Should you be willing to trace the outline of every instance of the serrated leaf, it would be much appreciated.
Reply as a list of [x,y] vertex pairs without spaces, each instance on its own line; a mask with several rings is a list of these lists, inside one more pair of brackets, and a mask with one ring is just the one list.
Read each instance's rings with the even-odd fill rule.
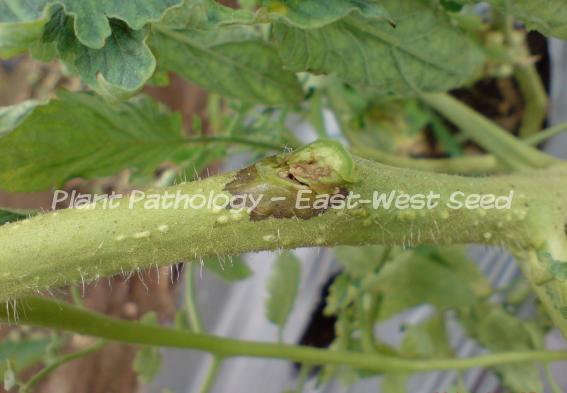
[[239,257],[233,257],[231,260],[222,261],[217,258],[210,258],[204,261],[205,268],[227,282],[231,282],[243,280],[249,278],[252,274],[252,272],[244,260]]
[[77,75],[96,92],[110,99],[123,99],[129,97],[142,87],[153,75],[156,65],[155,58],[146,43],[148,35],[147,29],[136,31],[132,30],[122,21],[112,21],[110,25],[112,29],[110,38],[104,47],[96,49],[83,45],[75,36],[73,32],[73,20],[59,9],[46,26],[42,39],[43,45],[54,45],[61,59],[72,73]]
[[563,0],[547,0],[543,2],[540,0],[489,0],[489,3],[503,11],[519,19],[525,23],[529,29],[537,30],[546,35],[563,39],[567,39],[567,3]]
[[372,18],[378,20],[392,20],[387,10],[382,5],[375,1],[371,0],[327,0],[323,2],[319,0],[265,0],[260,3],[267,8],[266,9],[271,19],[277,21],[282,21],[290,25],[301,28],[318,28],[338,20],[345,16],[355,12],[363,15],[368,18]]
[[283,329],[292,310],[297,296],[301,275],[301,266],[299,261],[295,255],[289,252],[284,252],[277,260],[273,267],[267,286],[268,296],[266,304],[266,312],[268,320],[275,324],[282,329]]
[[371,89],[381,96],[409,96],[428,91],[444,91],[467,83],[477,73],[485,58],[474,41],[452,24],[445,12],[425,0],[385,0],[380,3],[389,11],[396,23],[396,29],[388,24],[354,14],[318,29],[303,30],[279,22],[274,25],[273,40],[286,67],[294,72],[307,71],[318,74],[335,74],[343,81]]
[[164,67],[205,88],[226,96],[252,102],[275,104],[297,102],[302,99],[302,91],[294,74],[283,69],[278,55],[272,46],[261,38],[252,26],[226,26],[210,31],[187,29],[177,31],[169,30],[162,30],[152,36],[151,45],[160,63]]
[[133,30],[139,30],[150,22],[158,21],[167,9],[181,4],[183,0],[153,0],[135,1],[91,0],[40,0],[25,2],[18,0],[0,0],[0,24],[7,23],[26,25],[44,22],[47,16],[52,8],[59,7],[64,9],[66,14],[73,17],[73,32],[82,44],[92,48],[102,48],[111,34],[111,23],[110,18],[123,21]]
[[[148,97],[142,96],[132,100],[110,106],[101,98],[90,94],[61,92],[59,98],[35,107],[17,122],[0,123],[0,129],[12,129],[0,138],[0,187],[9,191],[38,191],[61,185],[72,177],[97,178],[111,175],[122,169],[131,168],[137,173],[151,174],[156,167],[185,148],[181,132],[181,120],[179,114],[172,114]],[[14,106],[10,109],[20,113],[20,107]],[[3,118],[13,120],[14,116],[7,116]]]

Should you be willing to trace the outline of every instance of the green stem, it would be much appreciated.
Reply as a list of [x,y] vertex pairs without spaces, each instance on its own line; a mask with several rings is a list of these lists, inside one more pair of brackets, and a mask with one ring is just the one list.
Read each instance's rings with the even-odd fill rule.
[[[355,143],[350,149],[353,153],[362,157],[386,164],[398,167],[439,173],[469,175],[481,175],[485,174],[505,172],[506,167],[500,163],[494,155],[487,154],[480,156],[470,156],[434,159],[421,159],[394,155],[380,150]],[[550,128],[532,135],[521,141],[529,146],[536,146],[545,141],[553,137],[562,133],[567,132],[567,122]]]
[[[464,358],[413,360],[375,354],[367,354],[344,351],[334,351],[291,345],[244,341],[179,330],[115,319],[62,303],[39,297],[29,297],[19,301],[17,305],[21,318],[19,322],[23,324],[63,330],[125,343],[166,347],[185,348],[208,352],[222,358],[242,356],[281,359],[316,365],[338,365],[378,372],[424,372],[438,370],[458,370],[481,367],[490,367],[503,364],[515,364],[529,362],[550,362],[567,360],[567,352],[539,351],[528,351],[492,354],[473,358]],[[6,322],[9,317],[3,307],[0,313],[0,320]]]
[[377,149],[361,146],[350,148],[353,153],[362,157],[380,162],[386,164],[398,167],[438,173],[472,175],[479,175],[504,171],[505,169],[493,155],[472,156],[468,156],[434,159],[419,159],[408,157],[394,155]]
[[520,137],[524,139],[540,131],[547,115],[548,103],[548,99],[546,91],[542,81],[534,64],[529,64],[525,65],[517,65],[514,69],[514,75],[519,85],[525,103],[524,112],[522,123],[520,130]]
[[549,139],[562,133],[567,132],[567,123],[563,123],[556,126],[552,127],[530,136],[523,141],[528,144],[535,146]]
[[79,289],[75,286],[71,286],[70,289],[72,299],[74,304],[79,307],[84,307],[84,303],[81,294],[79,293]]
[[220,370],[220,367],[222,363],[222,358],[214,355],[207,370],[204,381],[199,390],[199,393],[207,393],[211,390],[213,386],[217,376]]
[[59,357],[47,366],[45,367],[28,380],[20,389],[20,393],[28,393],[32,392],[35,386],[49,375],[55,370],[61,366],[72,361],[86,356],[99,350],[104,346],[105,342],[102,340],[91,346],[81,350],[68,354]]
[[194,280],[194,268],[193,263],[189,262],[186,266],[185,272],[185,280],[186,284],[185,291],[185,306],[187,311],[188,317],[188,323],[193,331],[199,333],[204,331],[202,320],[196,303],[196,290]]
[[[357,158],[340,170],[355,170],[351,182],[339,186],[364,200],[372,201],[377,194],[398,195],[402,192],[422,195],[437,194],[436,208],[417,210],[383,206],[375,208],[368,204],[349,209],[330,209],[319,215],[309,209],[302,210],[303,219],[297,219],[295,209],[286,216],[277,218],[286,209],[294,209],[297,189],[311,191],[338,187],[327,184],[305,186],[280,175],[289,169],[268,166],[274,161],[271,157],[247,169],[158,190],[151,190],[144,201],[135,203],[128,197],[118,200],[115,208],[106,208],[100,203],[81,209],[67,209],[0,226],[0,300],[7,300],[49,289],[94,280],[119,273],[218,255],[235,255],[245,252],[319,246],[378,244],[401,245],[475,243],[531,248],[540,246],[549,236],[549,221],[562,228],[567,208],[567,167],[560,165],[552,168],[500,177],[468,178],[401,169]],[[266,200],[256,209],[258,216],[254,217],[247,211],[211,207],[193,208],[156,206],[154,197],[182,195],[187,200],[195,195],[234,197],[243,192],[264,195]],[[509,209],[450,209],[446,205],[454,195],[484,194],[509,197],[512,191],[513,202]],[[295,191],[287,202],[273,205],[270,198],[279,194],[286,186]],[[242,174],[262,172],[257,178]],[[321,148],[322,153],[329,154],[329,149]],[[321,156],[321,163],[330,163]]]
[[518,170],[532,168],[544,168],[552,165],[557,162],[554,158],[548,156],[534,148],[527,145],[518,140],[505,130],[472,109],[446,93],[435,93],[433,94],[424,94],[420,97],[429,105],[439,112],[456,125],[473,140],[511,169]]

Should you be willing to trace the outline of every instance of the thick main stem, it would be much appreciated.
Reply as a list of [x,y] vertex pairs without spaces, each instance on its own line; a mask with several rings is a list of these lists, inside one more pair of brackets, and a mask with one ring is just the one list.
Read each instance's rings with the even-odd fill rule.
[[[561,167],[515,175],[485,178],[471,178],[427,173],[391,167],[360,159],[354,159],[356,179],[341,186],[342,194],[360,195],[360,199],[372,202],[375,193],[398,196],[402,193],[424,196],[438,194],[437,207],[418,209],[374,207],[368,204],[349,209],[330,209],[324,212],[312,210],[301,211],[302,219],[295,215],[282,217],[296,201],[271,203],[269,198],[291,184],[295,186],[299,182],[280,178],[281,170],[261,163],[237,173],[231,173],[155,191],[155,196],[174,195],[218,195],[235,196],[226,188],[236,178],[240,178],[239,190],[251,189],[252,194],[261,190],[268,196],[256,212],[211,207],[199,208],[160,208],[147,197],[142,202],[134,203],[127,197],[120,200],[116,208],[105,208],[100,204],[88,209],[69,209],[46,214],[0,227],[0,300],[7,300],[52,288],[135,270],[218,255],[231,255],[254,251],[315,246],[378,244],[397,244],[401,245],[479,243],[539,248],[548,236],[549,222],[562,227],[566,213],[561,202],[567,200],[567,171]],[[472,194],[492,194],[498,197],[513,197],[510,209],[490,210],[479,208],[450,209],[447,204],[456,192],[459,201]],[[278,175],[253,178],[242,174],[257,171],[273,171]],[[313,166],[296,164],[299,175]],[[313,191],[310,187],[298,185],[302,190]]]

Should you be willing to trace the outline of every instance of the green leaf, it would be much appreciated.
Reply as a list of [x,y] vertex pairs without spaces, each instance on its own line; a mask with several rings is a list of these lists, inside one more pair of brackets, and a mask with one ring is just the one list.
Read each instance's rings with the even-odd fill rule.
[[227,26],[209,31],[188,28],[177,31],[163,28],[152,36],[151,45],[162,66],[205,88],[229,97],[251,102],[275,104],[298,102],[302,99],[302,91],[294,74],[283,69],[277,53],[271,45],[263,40],[255,28],[248,26]]
[[22,212],[11,210],[0,209],[0,225],[6,224],[12,222],[18,221],[26,219],[29,215],[24,212]]
[[[534,327],[505,312],[500,306],[484,304],[472,309],[466,313],[461,313],[461,320],[471,336],[477,339],[480,344],[491,352],[524,351],[538,349],[538,345],[535,341],[533,331]],[[532,391],[536,392],[543,391],[543,386],[538,368],[534,364],[526,363],[525,364],[505,365],[493,367],[497,374],[501,377],[503,384],[513,391]]]
[[484,57],[474,41],[452,24],[445,12],[425,0],[385,0],[380,3],[389,11],[396,22],[396,29],[388,24],[354,14],[318,29],[303,30],[279,22],[274,25],[273,40],[287,69],[298,72],[307,71],[318,74],[335,74],[345,82],[370,88],[380,96],[409,96],[428,91],[443,91],[465,84],[473,78],[483,63]]
[[386,393],[407,393],[408,374],[399,373],[397,374],[386,374],[383,379],[381,385],[381,392]]
[[341,246],[334,249],[337,257],[337,261],[344,267],[346,273],[355,278],[363,278],[372,273],[375,269],[381,265],[383,257],[386,247],[382,246],[363,246],[357,247]]
[[[38,191],[61,185],[73,177],[96,178],[111,175],[122,169],[131,168],[137,173],[151,174],[155,168],[185,147],[181,132],[181,120],[178,114],[173,115],[148,97],[143,96],[130,101],[110,106],[100,97],[82,93],[77,94],[61,92],[59,98],[35,107],[15,123],[14,116],[6,116],[0,119],[9,119],[7,124],[0,121],[0,129],[12,129],[0,138],[0,188],[16,192]],[[21,112],[20,106],[13,106],[10,110]]]
[[231,282],[243,280],[249,278],[252,274],[252,272],[244,260],[239,257],[234,257],[227,261],[222,261],[218,258],[210,258],[204,261],[205,268],[227,282]]
[[365,289],[382,293],[383,299],[380,315],[380,319],[386,319],[402,311],[421,304],[430,304],[441,310],[449,308],[471,305],[477,302],[477,296],[474,283],[470,282],[468,275],[463,275],[458,266],[465,261],[455,261],[457,267],[448,264],[432,256],[413,252],[402,254],[387,263],[381,270],[378,276],[370,277],[365,283]]
[[201,29],[214,28],[222,25],[239,24],[251,24],[255,22],[255,15],[248,11],[240,9],[235,9],[224,6],[213,0],[186,0],[180,8],[173,8],[168,10],[160,21],[155,25],[160,28],[160,26],[174,29],[197,28]]
[[[151,382],[161,369],[163,362],[163,358],[158,347],[143,346],[138,350],[134,359],[132,367],[142,382],[147,383]],[[157,326],[159,325],[158,316],[153,310],[144,314],[140,319],[140,323],[148,325]]]
[[507,13],[519,19],[525,23],[529,29],[537,30],[546,35],[556,37],[562,39],[567,39],[567,3],[563,0],[547,0],[543,3],[539,0],[489,0],[489,3]]
[[[37,338],[25,338],[17,340],[8,338],[3,340],[0,344],[0,375],[6,379],[6,368],[7,362],[10,362],[11,371],[15,374],[25,370],[44,359],[48,348],[51,344],[55,344],[57,348],[61,347],[59,342],[55,342],[50,338],[41,337]],[[13,378],[8,375],[9,379]]]
[[287,24],[301,28],[318,28],[338,20],[345,16],[355,12],[363,15],[368,18],[372,18],[378,20],[391,20],[387,10],[375,1],[371,0],[367,1],[361,0],[327,0],[323,2],[319,0],[264,0],[261,5],[265,6],[270,18],[275,21],[282,21]]
[[540,260],[547,264],[549,272],[553,278],[564,281],[567,280],[567,261],[560,261],[553,258],[550,253],[546,252],[539,252],[538,256]]
[[41,0],[25,2],[18,0],[0,0],[0,23],[7,23],[29,25],[35,22],[44,22],[51,9],[56,8],[63,8],[66,14],[73,17],[74,33],[83,45],[93,48],[102,48],[111,34],[111,18],[125,22],[131,29],[136,30],[143,28],[146,24],[160,20],[164,12],[169,8],[180,5],[183,0],[153,0],[135,1],[91,0]]
[[57,51],[58,55],[72,73],[77,75],[96,92],[111,99],[124,99],[133,94],[143,86],[153,75],[156,65],[155,58],[146,43],[148,32],[145,28],[137,31],[131,30],[124,22],[112,20],[110,24],[112,28],[110,38],[104,47],[96,49],[86,46],[75,37],[73,30],[73,19],[58,10],[46,26],[42,40],[44,46],[53,44]]
[[405,356],[411,357],[432,358],[448,358],[454,355],[452,350],[448,341],[448,335],[445,320],[443,314],[439,313],[433,317],[419,324],[408,326],[399,351]]
[[267,287],[268,295],[266,306],[267,318],[281,329],[283,329],[292,310],[298,292],[301,275],[301,266],[299,261],[295,255],[289,252],[283,252],[274,265]]
[[143,383],[147,383],[151,382],[161,369],[163,362],[162,356],[158,348],[154,347],[143,347],[137,351],[136,355],[133,362],[133,368]]
[[44,7],[43,2],[24,2],[16,0],[0,0],[0,58],[8,58],[13,56],[26,50],[40,39],[43,33],[43,29],[51,14],[51,7]]

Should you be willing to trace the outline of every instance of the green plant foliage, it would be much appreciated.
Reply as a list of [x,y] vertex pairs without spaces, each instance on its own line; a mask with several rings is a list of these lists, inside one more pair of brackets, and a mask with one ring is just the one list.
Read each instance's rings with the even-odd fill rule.
[[318,28],[338,20],[352,13],[357,13],[365,15],[365,17],[383,21],[390,21],[391,19],[386,9],[381,5],[379,1],[372,0],[368,1],[354,0],[330,0],[323,2],[316,0],[289,0],[285,1],[277,0],[265,0],[260,3],[265,6],[270,18],[276,21],[282,21],[290,25],[301,28]]
[[382,263],[381,257],[383,256],[387,247],[382,246],[350,247],[346,246],[336,247],[335,252],[337,257],[337,261],[343,266],[346,273],[354,278],[364,278],[373,273],[375,269],[379,267]]
[[102,48],[111,34],[110,18],[124,21],[132,30],[139,30],[148,23],[158,21],[167,9],[181,4],[182,0],[158,0],[119,2],[108,0],[41,0],[30,2],[23,2],[16,0],[1,0],[0,5],[0,23],[19,24],[21,29],[30,28],[30,23],[44,21],[49,14],[51,9],[61,6],[67,15],[73,16],[74,33],[83,45],[93,48]]
[[47,24],[42,39],[43,45],[54,45],[60,58],[67,66],[71,72],[79,76],[86,83],[98,93],[111,99],[128,97],[141,88],[153,74],[156,66],[155,59],[145,42],[148,34],[147,29],[135,31],[128,28],[123,21],[111,21],[112,31],[107,43],[101,48],[92,48],[83,44],[73,33],[73,19],[65,15],[60,9]]
[[[9,191],[37,191],[59,186],[72,177],[94,178],[112,175],[122,169],[131,168],[138,173],[147,174],[185,147],[181,133],[181,116],[169,112],[147,97],[142,97],[110,107],[99,97],[87,94],[61,93],[58,98],[27,111],[25,117],[4,116],[0,129],[12,129],[0,138],[0,167],[4,168],[0,175],[0,186]],[[11,110],[21,113],[21,107],[15,106]]]
[[[501,307],[494,305],[481,304],[460,314],[461,320],[468,333],[490,352],[501,352],[537,349],[538,345],[533,335],[541,335],[536,326],[527,322],[522,321],[504,311]],[[541,381],[539,369],[533,364],[521,364],[517,365],[506,365],[498,366],[494,370],[501,377],[503,384],[513,391],[543,391],[543,386]]]
[[231,282],[240,281],[249,278],[253,273],[244,260],[240,257],[233,257],[224,261],[217,258],[209,258],[203,262],[206,269],[227,282]]
[[0,209],[0,225],[21,220],[28,218],[28,215],[22,212],[12,211],[8,210]]
[[403,356],[429,358],[448,358],[454,356],[453,352],[448,341],[447,328],[443,314],[440,313],[419,324],[408,326],[403,340],[399,350]]
[[[6,371],[9,372],[5,367],[9,361],[11,365],[12,373],[18,373],[39,362],[45,357],[48,348],[52,341],[50,338],[42,337],[33,338],[22,338],[17,340],[8,338],[4,339],[0,344],[0,374],[6,379]],[[8,374],[9,379],[11,378]]]
[[383,299],[379,318],[386,319],[402,311],[421,304],[430,304],[441,310],[475,304],[479,296],[485,295],[490,288],[484,277],[476,269],[472,263],[462,256],[458,259],[444,260],[433,254],[425,254],[406,252],[393,259],[385,265],[377,276],[369,278],[366,284],[367,289],[383,294]]
[[[138,376],[143,383],[147,383],[151,382],[161,369],[163,362],[163,358],[159,348],[147,346],[139,349],[136,354],[132,366],[134,370],[138,375]],[[158,326],[159,325],[157,315],[153,312],[147,312],[140,320],[141,323]]]
[[301,275],[301,266],[299,261],[295,255],[289,252],[284,252],[277,260],[274,266],[267,285],[268,297],[266,303],[266,313],[268,320],[277,325],[281,331],[285,326],[288,318],[293,308],[298,292]]
[[242,99],[246,101],[273,104],[296,102],[302,99],[301,87],[293,73],[283,70],[281,61],[273,47],[261,38],[256,29],[248,26],[229,26],[218,29],[205,31],[193,29],[159,32],[152,37],[151,45],[164,68],[178,73],[185,78],[206,88],[229,97]]
[[387,0],[381,3],[391,14],[396,23],[395,28],[385,22],[380,22],[355,14],[318,29],[304,30],[281,23],[275,23],[273,38],[286,67],[292,70],[337,75],[341,80],[371,89],[381,96],[410,96],[422,91],[443,91],[463,84],[472,79],[483,62],[483,56],[469,37],[455,27],[443,12],[432,6],[427,1],[415,0]]
[[562,39],[567,39],[567,3],[563,0],[547,0],[543,3],[539,0],[489,0],[490,3],[504,12],[513,16],[525,22],[528,28],[540,31],[543,34],[556,37]]

